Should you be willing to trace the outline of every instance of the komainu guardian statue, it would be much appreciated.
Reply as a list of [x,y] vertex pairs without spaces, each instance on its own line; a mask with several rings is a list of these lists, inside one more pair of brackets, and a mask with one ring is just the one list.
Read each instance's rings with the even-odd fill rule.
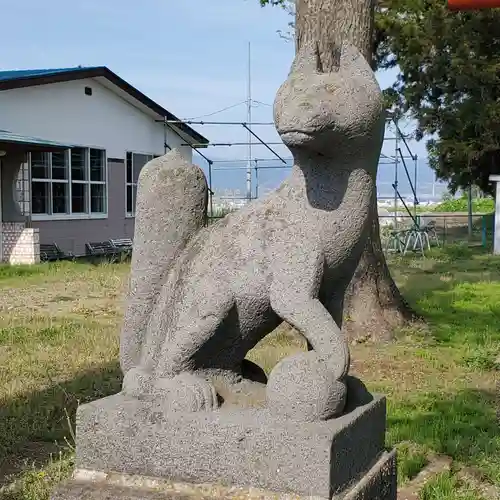
[[[75,470],[72,480],[57,490],[51,500],[118,498],[143,499],[202,498],[317,498],[327,500],[395,500],[397,495],[396,452],[385,450],[386,402],[382,395],[370,394],[359,380],[349,374],[349,350],[338,319],[342,304],[337,298],[351,279],[370,233],[375,177],[384,131],[383,98],[370,66],[352,45],[342,44],[335,71],[323,72],[316,44],[311,43],[298,53],[288,78],[277,93],[274,110],[276,127],[296,160],[290,176],[275,192],[205,228],[208,188],[202,171],[173,151],[148,163],[140,174],[130,289],[121,342],[121,363],[124,375],[122,392],[79,406],[77,414]],[[261,368],[245,359],[247,352],[285,319],[306,337],[310,350],[284,358],[271,371],[268,379]]]
[[[350,281],[368,238],[377,165],[383,139],[385,118],[382,95],[369,64],[352,45],[344,43],[338,53],[337,67],[331,72],[323,72],[316,43],[309,43],[298,53],[288,77],[278,91],[274,105],[275,125],[282,139],[295,157],[291,175],[277,190],[208,227],[204,227],[208,192],[205,177],[199,167],[186,163],[175,150],[146,164],[139,177],[136,224],[130,291],[121,342],[121,364],[125,375],[122,394],[186,412],[217,410],[225,398],[222,388],[245,387],[246,392],[265,390],[264,406],[276,414],[307,422],[328,420],[341,414],[346,402],[346,378],[350,364],[348,344],[334,318],[342,304],[331,298]],[[257,366],[245,360],[246,353],[284,320],[306,337],[311,350],[282,359],[267,378]]]

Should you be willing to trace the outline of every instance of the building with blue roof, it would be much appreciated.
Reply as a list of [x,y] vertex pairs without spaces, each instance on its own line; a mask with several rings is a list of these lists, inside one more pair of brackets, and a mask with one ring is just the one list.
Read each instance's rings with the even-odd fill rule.
[[133,237],[138,174],[148,160],[175,147],[191,162],[193,148],[206,147],[208,140],[159,104],[104,66],[85,67],[78,66],[69,68],[0,70],[0,261],[15,262],[38,262],[40,246],[57,244],[62,252],[84,255],[87,242]]

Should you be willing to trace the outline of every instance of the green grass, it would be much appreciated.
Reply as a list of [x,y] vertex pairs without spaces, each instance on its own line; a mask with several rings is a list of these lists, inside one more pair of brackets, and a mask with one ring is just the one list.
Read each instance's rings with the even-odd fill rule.
[[41,275],[45,273],[47,269],[45,266],[41,265],[28,266],[28,265],[13,266],[2,264],[0,267],[0,280],[5,280],[11,278],[15,278],[16,279],[31,276]]
[[427,483],[424,486],[420,494],[420,500],[485,500],[481,493],[473,488],[460,482],[452,473],[445,472],[432,479]]
[[413,479],[428,462],[427,454],[425,448],[414,443],[402,442],[397,445],[397,456],[398,476],[398,480],[401,484]]
[[[417,206],[416,209],[417,214],[422,213],[436,212],[437,213],[468,213],[468,203],[467,198],[456,198],[458,199],[447,200],[435,205],[427,206]],[[473,213],[478,214],[487,214],[494,213],[495,209],[495,202],[493,198],[476,198],[478,199],[473,199],[472,208]],[[393,213],[396,209],[392,206],[390,207],[384,207],[387,211]],[[398,211],[403,211],[404,207],[400,202],[398,206]],[[410,212],[414,214],[415,207],[410,207]]]
[[[468,212],[468,200],[466,195],[459,198],[447,200],[442,202],[431,209],[433,212]],[[472,211],[475,213],[492,213],[495,209],[495,202],[493,198],[487,197],[489,198],[476,198],[472,200]]]
[[[428,453],[445,453],[457,463],[478,468],[487,481],[500,487],[500,437],[498,430],[494,361],[500,352],[500,258],[462,245],[431,251],[426,259],[411,256],[392,258],[391,270],[399,286],[410,302],[427,320],[427,326],[416,325],[399,331],[397,342],[387,345],[359,345],[352,348],[352,371],[372,389],[388,396],[388,445],[398,447],[398,471],[400,484],[412,479],[426,463]],[[76,405],[119,391],[121,380],[118,359],[118,338],[128,264],[102,265],[63,263],[25,268],[0,268],[0,453],[0,475],[13,474],[0,496],[4,500],[47,500],[52,486],[70,473],[72,465],[72,429]],[[283,357],[305,347],[303,339],[285,328],[280,328],[248,354],[268,372]],[[422,500],[464,500],[481,497],[459,481],[453,472],[429,481],[422,493]]]
[[[496,413],[498,402],[494,359],[500,354],[500,331],[497,327],[500,311],[500,259],[481,250],[460,246],[450,247],[438,251],[434,250],[427,259],[398,258],[393,261],[391,268],[401,290],[414,306],[427,320],[428,328],[425,332],[403,332],[399,343],[387,348],[386,355],[392,351],[394,356],[411,357],[411,369],[397,371],[401,381],[399,387],[385,377],[375,381],[375,388],[389,394],[388,419],[388,442],[393,445],[408,440],[427,450],[448,455],[458,462],[479,468],[488,481],[500,486],[500,438]],[[452,475],[450,479],[442,478],[434,487],[428,486],[421,498],[438,499],[463,499],[479,497],[458,487]],[[402,469],[412,457],[411,453],[400,457]]]
[[23,474],[6,487],[0,493],[1,500],[34,500],[49,499],[52,492],[58,483],[68,478],[71,473],[73,466],[73,460],[70,454],[60,453],[54,457],[50,457],[43,468],[27,467]]

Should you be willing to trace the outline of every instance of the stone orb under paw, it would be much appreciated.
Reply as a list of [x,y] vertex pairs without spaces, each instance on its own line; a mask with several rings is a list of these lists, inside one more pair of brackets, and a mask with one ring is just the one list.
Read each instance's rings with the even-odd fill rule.
[[266,396],[267,404],[272,412],[283,417],[306,422],[325,420],[339,416],[344,409],[346,400],[347,390],[345,383],[336,379],[333,368],[329,366],[327,361],[320,359],[314,351],[288,357],[279,362],[271,372],[267,383]]
[[213,410],[218,408],[218,402],[217,393],[214,387],[211,383],[204,379],[188,372],[183,372],[172,378],[160,378],[155,381],[155,385],[153,391],[155,402],[161,406],[165,407],[172,411],[183,411],[187,412],[208,411]]

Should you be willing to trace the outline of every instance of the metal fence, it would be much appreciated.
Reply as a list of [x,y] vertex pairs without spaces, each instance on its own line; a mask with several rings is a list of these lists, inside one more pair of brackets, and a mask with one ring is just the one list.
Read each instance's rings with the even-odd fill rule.
[[[443,213],[435,212],[417,215],[417,223],[423,227],[432,222],[434,226],[436,235],[440,245],[448,245],[462,243],[487,247],[493,242],[494,218],[494,214],[473,214],[472,219],[472,231],[469,235],[468,220],[468,214],[460,213]],[[394,231],[402,231],[414,227],[413,219],[407,214],[397,214],[397,216],[390,215],[379,217],[381,236],[384,246],[388,239]],[[225,217],[226,213],[220,213],[208,218],[208,224],[212,224]],[[431,244],[435,244],[435,240],[431,239]]]
[[[420,227],[425,228],[430,222],[434,227],[434,232],[440,245],[447,245],[463,243],[478,246],[488,247],[492,243],[494,226],[494,214],[473,214],[472,219],[472,226],[469,232],[469,225],[468,214],[460,213],[443,213],[435,212],[417,215],[417,222]],[[395,231],[403,231],[411,228],[415,226],[413,219],[408,215],[398,215],[397,219],[388,216],[380,217],[381,235],[383,240],[387,241]]]

